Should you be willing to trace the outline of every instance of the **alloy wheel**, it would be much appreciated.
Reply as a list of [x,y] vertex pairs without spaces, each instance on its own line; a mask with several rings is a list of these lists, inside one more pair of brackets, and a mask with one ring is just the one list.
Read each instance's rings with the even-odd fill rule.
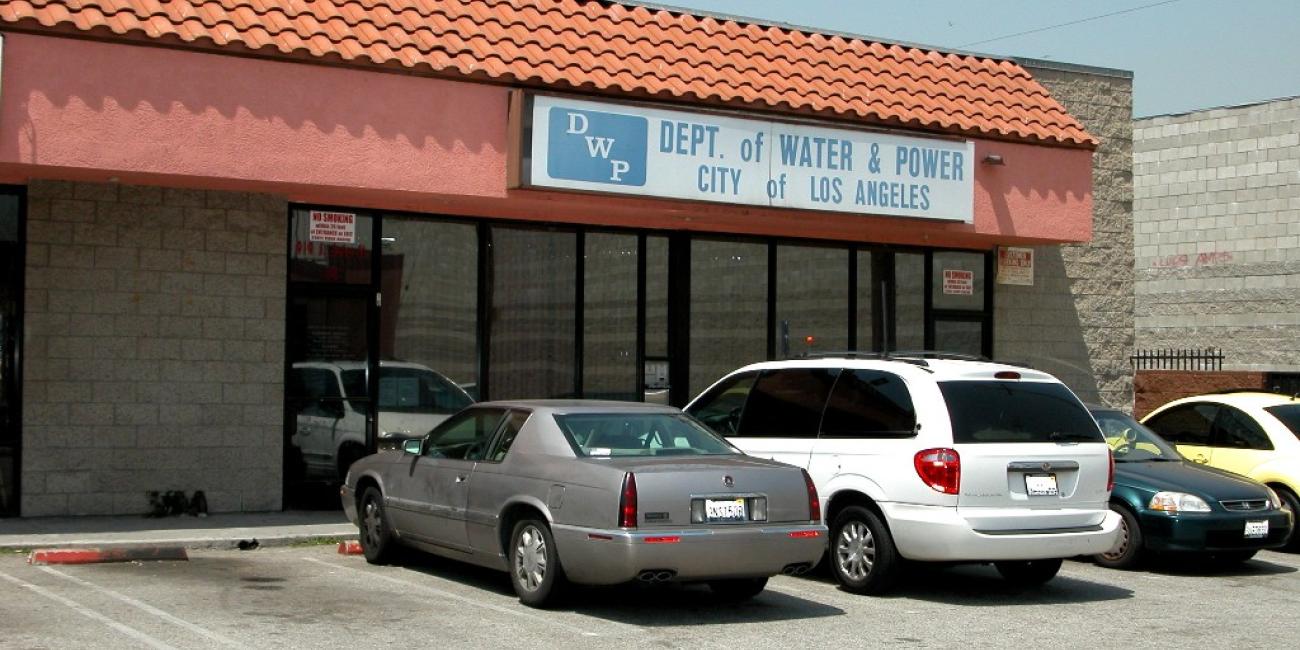
[[849,522],[842,527],[836,546],[836,557],[839,569],[842,574],[854,580],[863,580],[871,573],[876,557],[875,540],[865,522],[855,520]]
[[535,591],[540,587],[546,576],[548,551],[545,540],[540,530],[535,526],[529,525],[520,532],[514,555],[514,572],[516,579],[523,588],[530,592]]
[[363,521],[365,532],[367,545],[373,547],[380,545],[382,538],[382,513],[378,501],[372,498],[366,501],[364,505]]
[[1127,520],[1121,516],[1120,527],[1120,534],[1114,546],[1108,551],[1102,554],[1104,558],[1110,561],[1115,561],[1124,556],[1127,551],[1130,540],[1130,533]]

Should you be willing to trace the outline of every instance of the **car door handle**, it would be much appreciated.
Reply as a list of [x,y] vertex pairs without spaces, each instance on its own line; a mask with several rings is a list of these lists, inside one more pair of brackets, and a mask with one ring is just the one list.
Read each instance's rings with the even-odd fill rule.
[[454,478],[455,483],[462,483],[466,481],[467,481],[468,477],[467,475],[458,475]]
[[1203,456],[1198,455],[1192,459],[1194,463],[1195,462],[1201,464],[1208,464],[1208,459]]

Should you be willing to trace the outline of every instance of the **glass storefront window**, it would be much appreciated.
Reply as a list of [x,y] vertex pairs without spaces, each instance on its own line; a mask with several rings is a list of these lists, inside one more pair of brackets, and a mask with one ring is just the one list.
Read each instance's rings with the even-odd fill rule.
[[776,314],[775,350],[778,359],[795,357],[818,351],[842,351],[848,349],[848,249],[782,245],[777,247]]
[[354,285],[368,285],[372,277],[373,225],[372,217],[354,211],[317,209],[295,209],[293,215],[290,236],[290,282],[321,282]]
[[874,254],[869,251],[858,251],[857,255],[856,350],[867,351],[876,350],[875,337],[874,315],[879,307],[880,297],[886,294],[875,276],[873,265]]
[[894,321],[895,325],[895,343],[890,350],[920,350],[925,348],[925,320],[924,305],[925,279],[925,255],[920,253],[896,253],[894,257],[895,295]]
[[935,342],[934,348],[940,351],[974,355],[983,355],[983,322],[972,320],[958,320],[936,319],[934,327]]
[[638,395],[636,363],[637,327],[637,265],[638,239],[635,235],[598,233],[587,233],[584,238],[583,396],[589,398],[627,400],[636,400]]
[[984,272],[985,256],[981,253],[973,253],[946,251],[937,251],[932,254],[932,272],[933,276],[932,297],[932,307],[937,310],[959,310],[980,311],[984,310]]
[[689,383],[688,394],[695,395],[723,375],[740,366],[767,359],[767,245],[760,243],[696,239],[691,242],[690,263]]
[[490,254],[491,296],[489,306],[490,347],[489,398],[498,399],[574,397],[575,388],[575,365],[577,238],[576,233],[501,227],[491,227]]
[[[478,380],[478,239],[476,226],[470,224],[400,217],[386,217],[382,225],[381,256],[380,358],[418,366],[438,375],[429,382],[444,378],[476,396]],[[383,410],[385,384],[381,375],[379,399]]]

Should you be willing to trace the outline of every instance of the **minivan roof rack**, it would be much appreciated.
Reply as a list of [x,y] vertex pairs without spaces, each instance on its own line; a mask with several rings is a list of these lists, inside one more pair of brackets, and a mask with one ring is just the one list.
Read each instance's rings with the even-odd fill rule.
[[928,367],[927,359],[942,360],[991,361],[984,356],[933,350],[899,350],[897,351],[839,351],[811,352],[804,354],[801,358],[838,358],[884,360],[894,360],[910,363],[924,367]]

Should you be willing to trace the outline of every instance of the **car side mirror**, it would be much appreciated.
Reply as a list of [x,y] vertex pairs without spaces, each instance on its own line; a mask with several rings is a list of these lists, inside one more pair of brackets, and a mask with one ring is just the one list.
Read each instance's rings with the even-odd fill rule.
[[423,439],[412,439],[404,441],[402,448],[404,452],[408,454],[419,455],[422,453]]

